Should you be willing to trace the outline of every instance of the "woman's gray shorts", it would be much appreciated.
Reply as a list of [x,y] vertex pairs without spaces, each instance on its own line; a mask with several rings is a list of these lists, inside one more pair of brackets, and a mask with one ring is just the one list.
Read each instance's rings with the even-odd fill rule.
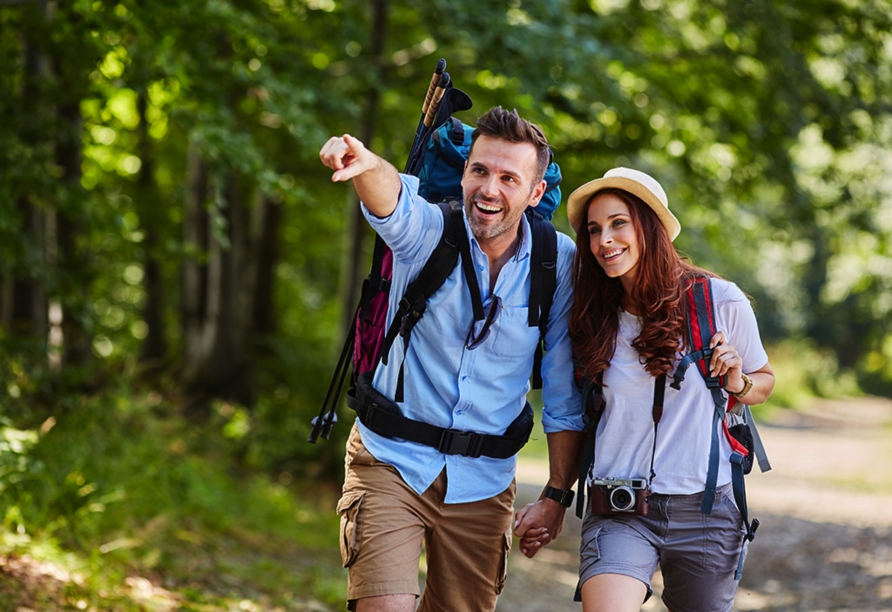
[[595,515],[587,513],[583,524],[580,554],[580,585],[593,576],[604,574],[620,574],[638,579],[647,586],[648,598],[652,593],[651,578],[659,563],[664,583],[662,598],[668,609],[690,611],[731,611],[738,584],[734,576],[745,533],[742,519],[733,499],[731,486],[727,485],[718,491],[712,513],[706,516],[699,511],[704,494],[684,495],[651,494],[648,517],[621,514]]

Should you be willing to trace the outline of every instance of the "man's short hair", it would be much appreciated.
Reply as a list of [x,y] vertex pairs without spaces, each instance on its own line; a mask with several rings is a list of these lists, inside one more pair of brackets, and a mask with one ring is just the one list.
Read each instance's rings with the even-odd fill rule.
[[479,136],[484,135],[504,140],[509,142],[530,143],[535,147],[537,154],[537,174],[532,182],[537,183],[542,180],[551,161],[552,154],[543,130],[538,126],[520,117],[516,110],[508,111],[499,106],[492,108],[479,118],[475,129],[472,134],[472,142],[471,149]]

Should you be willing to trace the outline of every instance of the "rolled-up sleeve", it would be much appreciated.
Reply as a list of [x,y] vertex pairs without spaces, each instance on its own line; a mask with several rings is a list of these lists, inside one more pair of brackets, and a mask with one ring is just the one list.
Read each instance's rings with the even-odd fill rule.
[[381,237],[391,250],[395,258],[408,264],[426,261],[438,242],[443,230],[443,215],[432,205],[418,195],[418,177],[400,174],[402,186],[396,208],[389,216],[381,218],[374,215],[362,203],[362,212],[371,226]]

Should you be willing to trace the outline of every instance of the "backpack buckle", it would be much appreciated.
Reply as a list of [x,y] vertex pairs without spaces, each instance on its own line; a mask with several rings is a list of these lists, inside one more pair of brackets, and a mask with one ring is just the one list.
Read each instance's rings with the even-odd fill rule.
[[437,447],[440,452],[447,454],[456,454],[469,457],[476,458],[481,455],[483,436],[470,432],[452,429],[444,429]]

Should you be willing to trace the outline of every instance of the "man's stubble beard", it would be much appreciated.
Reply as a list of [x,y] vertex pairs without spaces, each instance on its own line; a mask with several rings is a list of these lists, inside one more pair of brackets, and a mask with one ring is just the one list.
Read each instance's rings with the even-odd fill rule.
[[518,206],[519,211],[512,209],[509,216],[505,216],[497,223],[493,225],[482,225],[477,223],[476,210],[476,201],[501,207],[503,215],[507,207],[501,198],[489,199],[481,197],[475,193],[470,196],[466,204],[468,208],[466,212],[471,230],[478,242],[490,240],[497,238],[508,232],[516,231],[523,213],[529,207],[532,191],[531,189],[523,205]]

